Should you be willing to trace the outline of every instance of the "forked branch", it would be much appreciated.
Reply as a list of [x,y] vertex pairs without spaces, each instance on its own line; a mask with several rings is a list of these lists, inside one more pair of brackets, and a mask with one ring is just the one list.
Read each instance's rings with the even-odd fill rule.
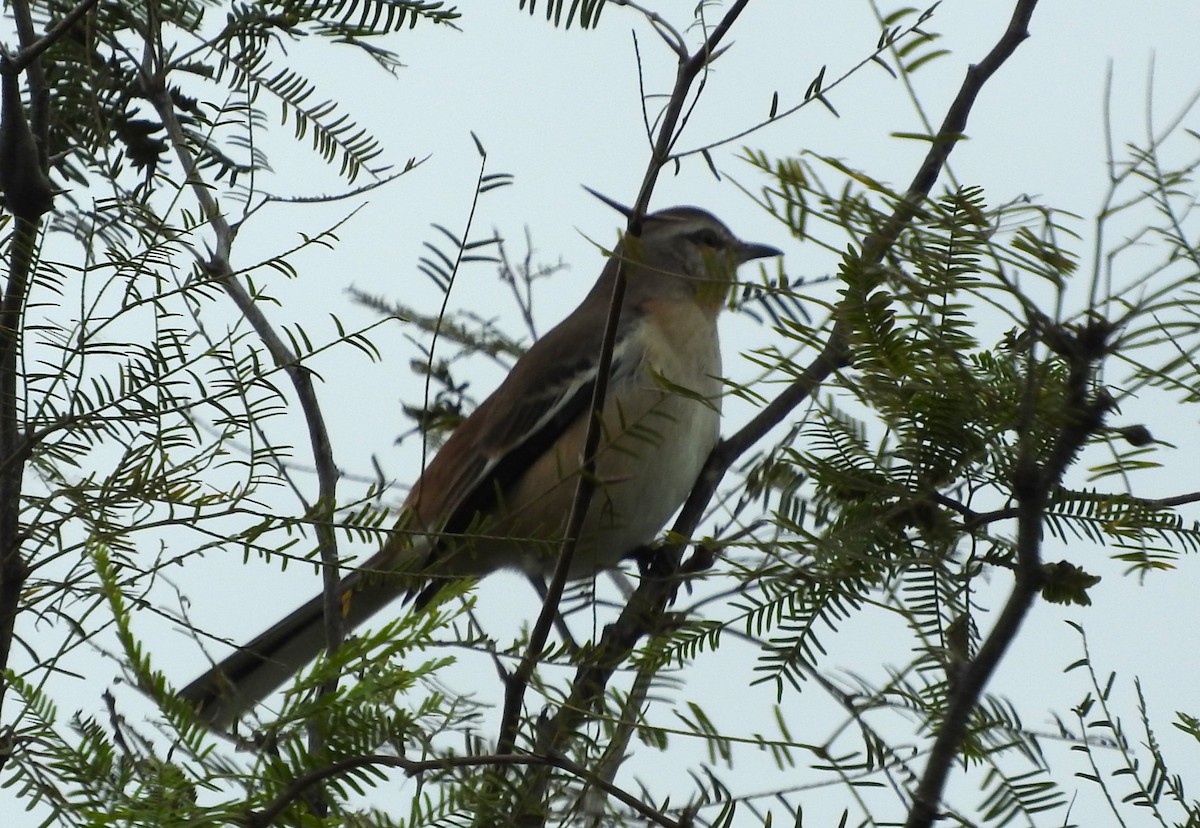
[[[1018,0],[1008,27],[981,63],[971,66],[905,195],[879,230],[866,239],[858,256],[860,267],[870,267],[882,261],[930,194],[957,142],[963,137],[972,109],[987,82],[1028,36],[1028,25],[1037,0]],[[628,658],[638,641],[660,629],[670,599],[678,584],[676,576],[645,577],[617,620],[607,626],[587,662],[578,669],[568,700],[542,727],[536,751],[547,756],[560,750],[603,693],[615,669]],[[673,529],[678,536],[689,537],[694,533],[715,492],[732,464],[784,419],[838,369],[849,364],[851,356],[845,323],[835,320],[827,344],[798,378],[741,430],[717,445]],[[703,65],[703,60],[695,56],[681,66],[677,87],[664,117],[664,127],[634,211],[644,210],[658,170],[652,162],[666,160],[664,137],[666,128],[674,126],[690,81]],[[677,568],[683,551],[674,549],[673,562]],[[932,782],[926,787],[940,795],[941,788]]]

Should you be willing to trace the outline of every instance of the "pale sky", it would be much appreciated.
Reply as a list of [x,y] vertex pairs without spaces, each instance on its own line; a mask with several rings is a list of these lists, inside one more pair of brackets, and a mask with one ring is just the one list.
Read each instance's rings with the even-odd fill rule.
[[[361,202],[362,209],[340,230],[337,250],[308,250],[295,259],[301,275],[273,288],[283,303],[272,318],[306,324],[314,338],[333,335],[329,312],[351,321],[371,319],[345,292],[353,287],[435,312],[440,298],[416,268],[423,241],[440,241],[431,222],[462,230],[479,164],[471,131],[489,151],[488,172],[513,174],[515,183],[482,198],[472,236],[483,237],[495,227],[519,256],[528,226],[540,260],[568,264],[538,296],[537,323],[544,332],[577,302],[602,265],[591,240],[612,242],[618,216],[580,189],[586,184],[622,201],[633,201],[647,159],[632,34],[636,30],[648,92],[668,92],[675,61],[636,12],[609,4],[597,31],[562,30],[517,9],[517,2],[466,2],[458,31],[420,25],[388,41],[405,65],[393,80],[350,49],[310,43],[289,47],[290,63],[318,79],[318,90],[382,140],[393,163],[430,156],[416,171],[361,200],[318,208],[279,205],[249,221],[235,250],[235,266],[246,266],[322,229]],[[1163,125],[1200,90],[1196,49],[1200,4],[1187,0],[1127,4],[1045,0],[1034,16],[1032,36],[984,90],[951,165],[959,182],[983,186],[992,205],[1025,195],[1079,215],[1080,253],[1089,251],[1091,224],[1105,188],[1105,87],[1111,66],[1113,143],[1146,140],[1148,112]],[[1184,771],[1197,754],[1171,735],[1170,719],[1197,699],[1197,560],[1183,559],[1179,571],[1137,581],[1107,551],[1047,541],[1045,560],[1069,559],[1104,577],[1088,609],[1038,604],[991,690],[1012,696],[1027,726],[1053,731],[1050,708],[1063,715],[1087,691],[1080,675],[1061,672],[1082,653],[1067,619],[1086,625],[1097,666],[1121,671],[1118,693],[1133,725],[1132,680],[1140,676],[1160,732]],[[869,65],[828,94],[840,117],[817,104],[712,153],[725,181],[716,181],[698,156],[661,177],[651,208],[690,203],[714,212],[742,237],[784,249],[783,270],[793,278],[818,278],[834,266],[830,256],[794,240],[733,185],[755,192],[767,182],[738,157],[743,145],[778,157],[804,149],[833,156],[899,188],[908,182],[925,147],[888,136],[923,130],[902,84]],[[879,34],[868,3],[756,0],[738,22],[680,145],[702,146],[763,119],[777,91],[782,111],[799,101],[822,65],[828,81],[868,56]],[[386,358],[374,365],[349,348],[317,360],[338,463],[350,477],[371,478],[373,456],[401,486],[411,481],[415,446],[393,446],[405,423],[399,405],[420,400],[420,385],[407,366],[415,351],[393,323],[376,338]],[[233,639],[247,639],[320,586],[310,570],[253,564],[230,577],[234,554],[169,574],[188,596],[193,620]],[[996,0],[945,0],[927,26],[951,52],[914,75],[920,100],[936,123],[970,63],[981,58],[1002,31],[1013,3]],[[744,647],[731,666],[708,655],[686,674],[690,685],[673,699],[698,696],[717,722],[735,734],[771,733],[769,688],[744,689],[753,656]],[[826,666],[879,677],[881,666],[906,664],[909,652],[890,652],[886,618],[867,614],[835,638]],[[1181,447],[1143,493],[1159,496],[1194,490],[1189,447],[1198,426],[1192,409],[1163,423],[1160,400],[1148,400],[1144,416],[1157,436]],[[289,126],[280,129],[267,190],[300,197],[335,191],[339,183],[321,161],[288,145]],[[160,619],[146,619],[143,632],[162,649],[157,664],[182,686],[205,665],[189,640]],[[509,318],[511,331],[521,330],[489,267],[475,266],[462,271],[451,304]],[[531,620],[538,604],[519,580],[502,575],[479,591],[481,614]],[[754,375],[738,351],[773,343],[773,331],[741,317],[724,321],[726,372],[738,379]],[[828,732],[820,722],[818,691],[784,698],[795,737],[819,742]],[[645,750],[629,767],[678,803],[694,790],[686,775],[659,773],[663,757]],[[814,825],[851,803],[836,786],[801,799]],[[1084,825],[1107,823],[1097,788],[1083,783],[1071,819]],[[116,674],[114,664],[100,659],[77,704],[99,712],[98,689]],[[654,3],[660,15],[681,27],[688,25],[696,0]],[[1048,747],[1060,779],[1086,768],[1063,746]],[[471,387],[480,399],[496,381],[497,370],[481,361]],[[476,659],[481,694],[497,697],[497,683],[486,660]],[[955,790],[957,807],[977,805],[979,794],[973,787]],[[739,784],[737,791],[768,789],[787,774]],[[759,767],[747,750],[726,782]],[[732,404],[723,432],[734,430],[746,410]],[[362,491],[351,479],[340,488],[344,501]],[[814,287],[821,300],[835,299],[835,285]],[[1177,140],[1182,156],[1198,151],[1196,141]],[[899,816],[894,800],[886,800],[880,817]],[[307,467],[306,444],[297,443],[296,463]],[[1008,576],[993,576],[998,604]],[[1139,421],[1135,404],[1120,413],[1124,421]],[[278,108],[264,96],[259,102],[273,119]],[[1062,811],[1045,816],[1047,826],[1062,822]],[[1184,123],[1200,131],[1200,111]],[[673,723],[665,705],[657,721]],[[757,824],[746,812],[736,825]]]

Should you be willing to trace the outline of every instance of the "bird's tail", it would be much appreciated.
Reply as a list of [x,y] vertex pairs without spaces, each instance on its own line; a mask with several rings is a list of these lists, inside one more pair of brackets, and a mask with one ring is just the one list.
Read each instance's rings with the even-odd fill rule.
[[[243,713],[260,703],[324,650],[327,644],[323,595],[317,595],[214,666],[179,692],[178,697],[189,703],[203,721],[212,727],[225,728]],[[415,609],[423,609],[444,582],[436,579],[417,594],[413,578],[374,564],[384,558],[390,550],[386,548],[361,568],[344,578],[338,587],[344,630],[353,630],[400,596],[416,597]]]

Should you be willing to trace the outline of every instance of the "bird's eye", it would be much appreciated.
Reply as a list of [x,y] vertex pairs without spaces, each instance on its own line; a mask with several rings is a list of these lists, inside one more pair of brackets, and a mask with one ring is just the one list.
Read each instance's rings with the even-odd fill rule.
[[694,232],[689,236],[696,244],[717,249],[721,249],[726,246],[724,241],[716,231],[710,228],[705,228]]

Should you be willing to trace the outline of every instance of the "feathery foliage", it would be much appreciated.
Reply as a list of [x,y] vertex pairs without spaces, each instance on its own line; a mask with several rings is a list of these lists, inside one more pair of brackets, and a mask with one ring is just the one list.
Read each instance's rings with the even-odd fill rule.
[[[358,71],[343,54],[402,79],[398,42],[467,23],[454,6],[429,0],[302,0],[63,3],[13,0],[14,19],[31,21],[0,63],[5,107],[0,149],[6,282],[0,317],[0,618],[4,647],[0,757],[4,788],[47,825],[799,825],[827,797],[831,816],[807,824],[1067,825],[1076,791],[1057,754],[1063,744],[1119,821],[1132,811],[1158,825],[1200,826],[1200,811],[1149,695],[1135,679],[1136,737],[1115,704],[1126,683],[1099,674],[1087,646],[1066,672],[1088,686],[1056,732],[994,685],[993,671],[1037,600],[1086,614],[1104,605],[1114,570],[1155,578],[1200,548],[1200,527],[1180,509],[1200,496],[1143,486],[1176,448],[1156,436],[1161,410],[1192,410],[1200,397],[1195,158],[1168,163],[1162,135],[1110,162],[1110,191],[1092,228],[1080,216],[971,182],[895,188],[853,161],[805,151],[782,159],[751,148],[742,156],[763,189],[753,198],[823,266],[799,256],[747,280],[731,309],[757,322],[763,341],[744,354],[757,376],[725,383],[752,421],[719,447],[666,548],[641,554],[640,580],[575,584],[563,596],[548,640],[531,647],[534,611],[496,613],[457,583],[432,610],[394,613],[340,642],[333,584],[359,549],[377,549],[395,525],[393,470],[346,453],[346,435],[325,422],[329,396],[353,386],[360,366],[396,360],[390,329],[401,322],[421,390],[404,408],[425,458],[481,398],[460,361],[476,355],[509,369],[539,328],[533,288],[563,266],[511,261],[500,233],[477,230],[484,197],[514,182],[491,168],[483,142],[465,219],[413,214],[429,237],[395,296],[357,292],[339,309],[314,262],[339,249],[354,207],[266,253],[248,241],[288,202],[339,205],[414,170],[327,90],[329,69]],[[691,151],[679,139],[721,78],[724,37],[747,4],[704,2],[690,16],[614,2],[660,38],[677,87],[660,97],[647,70],[639,75],[654,176],[668,167],[718,169],[719,149],[815,101],[837,116],[841,81],[867,66],[906,82],[949,61],[933,8],[879,12],[879,31],[841,78],[813,66],[801,103],[781,116],[777,90],[762,124]],[[176,696],[175,654],[223,655],[233,616],[295,570],[326,582],[330,649],[228,734],[234,751]],[[604,0],[522,0],[509,6],[561,28],[598,26]],[[510,332],[494,306],[493,285],[464,297],[463,270],[495,267],[524,329]],[[32,137],[25,159],[54,185],[34,204],[14,184],[23,118]],[[966,133],[948,116],[946,128],[893,136],[928,150],[936,168]],[[526,691],[510,753],[495,755],[497,710],[515,687]],[[1169,734],[1200,742],[1195,711],[1177,710]],[[966,779],[947,790],[928,781],[938,765]],[[359,413],[352,428],[386,434],[385,418]],[[99,693],[97,658],[123,680]],[[199,594],[206,570],[229,594]],[[655,423],[628,423],[640,439],[657,439]],[[296,300],[297,291],[320,291],[319,310]],[[80,684],[95,698],[89,710],[71,699]],[[294,144],[317,170],[288,159]],[[691,546],[675,572],[672,546]],[[708,506],[701,529],[685,517]],[[1124,266],[1132,247],[1151,258]]]

